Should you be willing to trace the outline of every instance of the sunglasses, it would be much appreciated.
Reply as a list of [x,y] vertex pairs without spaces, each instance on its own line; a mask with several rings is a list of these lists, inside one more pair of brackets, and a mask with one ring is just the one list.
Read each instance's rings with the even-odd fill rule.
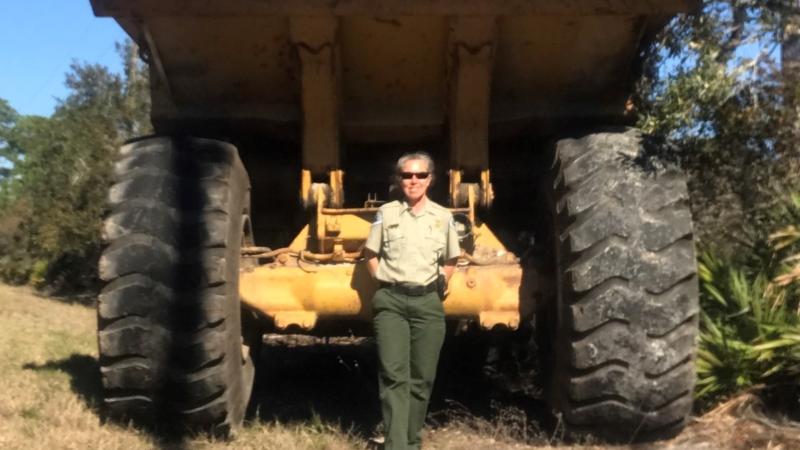
[[400,172],[399,176],[400,176],[401,179],[408,180],[413,178],[411,177],[415,177],[420,180],[427,179],[431,173],[427,172]]

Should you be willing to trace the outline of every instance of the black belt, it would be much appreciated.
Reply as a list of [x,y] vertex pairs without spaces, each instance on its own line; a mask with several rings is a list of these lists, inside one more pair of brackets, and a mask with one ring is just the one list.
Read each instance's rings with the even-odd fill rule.
[[381,282],[380,286],[394,292],[405,295],[414,296],[422,296],[429,293],[435,292],[437,289],[437,283],[434,281],[427,285],[416,285],[393,283]]

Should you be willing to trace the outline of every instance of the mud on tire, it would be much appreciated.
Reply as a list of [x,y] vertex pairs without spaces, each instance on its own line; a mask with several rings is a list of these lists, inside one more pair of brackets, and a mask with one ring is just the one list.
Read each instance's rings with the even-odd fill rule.
[[550,403],[560,422],[570,434],[589,434],[616,441],[650,440],[673,435],[684,426],[691,412],[695,379],[694,353],[698,313],[696,267],[687,189],[681,175],[675,170],[645,169],[639,161],[642,145],[638,131],[630,130],[618,133],[599,133],[557,141],[550,188],[558,294],[551,312],[551,364]]
[[104,234],[109,243],[100,260],[100,277],[107,282],[98,300],[98,336],[105,416],[114,419],[133,420],[142,425],[168,423],[180,430],[201,430],[226,435],[241,424],[252,384],[253,368],[248,358],[243,356],[238,288],[239,257],[242,235],[242,214],[247,208],[249,180],[235,147],[221,141],[154,137],[123,145],[114,168],[116,180],[108,195],[112,209],[104,224]]

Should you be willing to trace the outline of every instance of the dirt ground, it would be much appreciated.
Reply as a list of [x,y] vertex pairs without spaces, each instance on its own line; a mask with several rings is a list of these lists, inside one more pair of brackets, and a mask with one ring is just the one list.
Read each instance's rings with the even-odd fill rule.
[[[28,288],[0,285],[0,414],[0,449],[140,449],[163,448],[188,449],[368,449],[369,439],[381,432],[372,340],[322,339],[268,336],[246,425],[233,441],[221,442],[201,435],[177,442],[128,426],[100,422],[100,379],[97,361],[95,311],[91,306],[43,297]],[[470,340],[454,340],[446,347],[426,429],[425,450],[488,449],[611,449],[800,449],[800,425],[764,410],[763,405],[755,395],[742,395],[693,420],[682,434],[669,441],[652,444],[606,447],[589,442],[566,444],[560,441],[557,429],[547,425],[545,406],[512,381],[473,367],[475,362],[469,360]]]

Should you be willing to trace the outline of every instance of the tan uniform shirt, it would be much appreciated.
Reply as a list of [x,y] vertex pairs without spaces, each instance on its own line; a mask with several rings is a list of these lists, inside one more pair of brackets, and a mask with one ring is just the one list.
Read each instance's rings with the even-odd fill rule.
[[441,262],[458,257],[460,253],[458,237],[450,211],[427,198],[424,209],[416,216],[405,201],[393,201],[381,206],[372,225],[365,247],[379,256],[379,266],[376,276],[378,280],[390,283],[404,283],[418,285],[426,285],[436,280],[439,274]]

